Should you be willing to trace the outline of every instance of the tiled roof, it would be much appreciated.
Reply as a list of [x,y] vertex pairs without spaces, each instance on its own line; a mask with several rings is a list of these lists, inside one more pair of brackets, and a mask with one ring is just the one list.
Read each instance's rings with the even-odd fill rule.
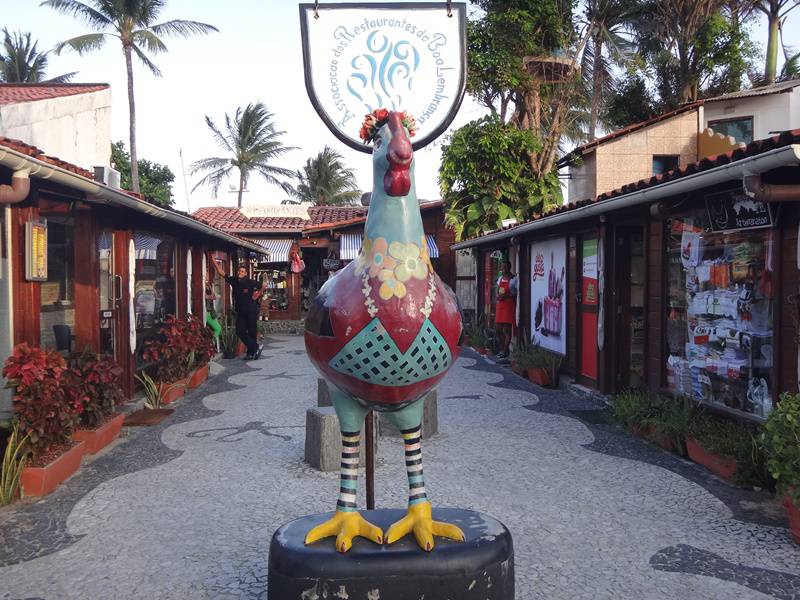
[[502,231],[512,230],[552,215],[568,212],[587,205],[613,199],[620,196],[650,188],[688,176],[728,164],[746,158],[759,155],[771,150],[795,144],[800,144],[800,129],[793,129],[765,139],[755,141],[744,147],[738,148],[726,153],[711,157],[707,157],[666,173],[637,181],[590,199],[586,199],[554,207],[544,213],[535,215],[532,219],[480,235],[468,239],[478,239]]
[[0,146],[6,147],[14,150],[20,153],[61,168],[71,172],[93,180],[94,176],[93,173],[83,168],[67,162],[55,157],[45,155],[43,151],[36,147],[21,141],[0,136]]
[[209,224],[227,231],[245,230],[249,231],[262,230],[268,231],[277,230],[300,233],[305,227],[310,226],[347,221],[365,216],[368,208],[360,206],[328,206],[308,207],[310,219],[305,219],[297,217],[256,217],[248,218],[237,207],[223,207],[217,206],[201,208],[194,212],[193,216]]
[[761,96],[791,91],[794,88],[800,86],[800,78],[792,80],[781,82],[770,85],[743,90],[705,99],[704,103],[722,101]]
[[11,84],[0,84],[0,105],[22,103],[100,91],[110,88],[108,84],[85,84],[55,83],[21,84],[15,83]]
[[[306,233],[331,229],[338,229],[363,223],[367,218],[366,213],[360,216],[336,221],[327,221],[320,223],[313,223],[305,227],[303,231]],[[427,202],[419,204],[422,211],[438,208],[443,206],[443,200]]]

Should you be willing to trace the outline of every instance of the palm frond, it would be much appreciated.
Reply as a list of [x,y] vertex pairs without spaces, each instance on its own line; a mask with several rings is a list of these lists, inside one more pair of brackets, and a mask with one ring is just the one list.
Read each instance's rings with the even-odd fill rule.
[[151,26],[150,28],[152,32],[159,36],[164,35],[170,36],[189,37],[192,35],[208,34],[214,32],[219,32],[218,28],[212,25],[200,22],[188,20],[171,20],[163,23]]
[[161,71],[158,68],[144,53],[138,46],[134,45],[133,44],[132,48],[134,52],[142,63],[150,70],[153,75],[157,77],[161,77],[162,75]]
[[43,83],[67,83],[71,81],[78,72],[71,72],[51,78],[45,80]]
[[59,56],[64,48],[69,48],[81,55],[102,48],[105,43],[107,35],[114,35],[103,33],[93,33],[75,37],[59,43],[55,46],[54,51]]
[[45,0],[39,5],[52,8],[63,14],[71,15],[82,19],[90,25],[98,29],[105,29],[112,28],[114,24],[111,17],[114,13],[110,11],[103,12],[84,3],[77,0]]
[[145,29],[133,31],[132,37],[134,44],[145,47],[148,52],[155,54],[162,53],[167,51],[167,47],[164,43],[153,31]]
[[214,170],[204,176],[193,186],[192,191],[193,192],[198,188],[204,185],[209,185],[212,189],[213,193],[216,195],[223,181],[227,180],[231,176],[233,169],[232,165],[227,167]]

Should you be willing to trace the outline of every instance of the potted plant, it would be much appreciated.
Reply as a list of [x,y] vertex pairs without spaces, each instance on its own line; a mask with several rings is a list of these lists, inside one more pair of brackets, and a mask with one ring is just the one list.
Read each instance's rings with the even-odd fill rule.
[[755,439],[749,429],[742,425],[726,419],[717,418],[705,413],[700,413],[689,423],[686,446],[689,458],[726,480],[740,484],[751,484],[764,485],[766,481],[762,455]]
[[767,418],[758,440],[766,452],[766,464],[771,476],[776,480],[776,490],[787,512],[791,536],[800,545],[800,394],[783,393],[780,397],[780,401]]
[[213,334],[202,322],[199,318],[190,315],[185,326],[185,334],[188,338],[191,348],[187,360],[189,372],[188,387],[193,389],[199,386],[207,379],[209,372],[209,364],[216,352]]
[[480,354],[484,356],[488,354],[488,350],[487,346],[489,343],[489,337],[487,329],[483,325],[476,324],[472,329],[470,333],[470,337],[473,349],[477,351]]
[[550,352],[542,348],[538,345],[531,345],[527,346],[521,346],[514,356],[515,363],[526,375],[530,381],[540,386],[557,385],[559,371],[562,359],[560,355]]
[[28,437],[25,450],[30,452],[31,458],[21,471],[19,478],[23,496],[41,496],[49,493],[79,469],[84,451],[84,442],[74,442],[71,438],[86,397],[73,382],[64,376],[67,367],[63,357],[58,352],[41,350],[23,343],[17,346],[12,354],[6,361],[2,373],[14,390],[12,407],[21,435]]
[[143,358],[148,364],[146,371],[162,389],[167,404],[175,400],[184,394],[188,381],[188,357],[192,349],[185,322],[170,314],[165,320],[156,336],[145,343]]
[[223,358],[228,359],[236,358],[239,345],[239,340],[235,328],[228,318],[221,323],[221,330],[219,338],[221,349],[223,353]]
[[25,466],[27,459],[26,447],[30,434],[21,437],[18,421],[14,420],[6,445],[0,470],[0,507],[9,504],[19,496],[20,475]]
[[144,404],[145,408],[153,410],[158,410],[162,408],[164,404],[168,404],[172,401],[166,401],[166,395],[169,391],[153,379],[145,370],[136,375],[137,380],[142,384],[146,399]]
[[644,390],[632,389],[623,391],[614,397],[614,418],[620,425],[632,434],[652,442],[667,450],[685,455],[685,440],[689,424],[694,414],[694,405],[686,399],[675,399],[665,396],[653,395]]
[[109,444],[119,436],[125,415],[114,410],[125,400],[121,381],[122,369],[111,357],[99,355],[88,349],[70,359],[70,367],[65,374],[65,380],[72,386],[81,388],[84,398],[78,426],[73,435],[73,439],[86,442],[86,452],[93,455]]

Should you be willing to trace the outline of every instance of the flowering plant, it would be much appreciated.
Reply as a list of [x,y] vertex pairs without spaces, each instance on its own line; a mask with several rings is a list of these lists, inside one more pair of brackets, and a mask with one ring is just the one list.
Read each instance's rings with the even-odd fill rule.
[[86,396],[79,388],[68,381],[65,374],[68,369],[63,357],[57,352],[43,350],[24,343],[17,346],[5,363],[1,374],[8,380],[8,386],[14,389],[13,408],[18,423],[20,436],[28,436],[28,443],[34,457],[55,445],[68,442],[82,410]]
[[[380,128],[387,122],[390,111],[384,108],[377,109],[366,115],[359,133],[360,138],[366,143],[371,143],[375,138]],[[415,118],[407,112],[402,112],[402,124],[408,130],[410,138],[415,136],[418,129]]]

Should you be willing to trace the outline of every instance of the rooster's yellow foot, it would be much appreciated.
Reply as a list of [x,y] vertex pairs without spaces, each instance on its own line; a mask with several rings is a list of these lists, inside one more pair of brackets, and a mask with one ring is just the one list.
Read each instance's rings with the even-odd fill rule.
[[306,535],[305,544],[310,544],[328,537],[336,536],[336,550],[342,553],[346,552],[352,547],[353,537],[363,537],[379,544],[383,544],[383,531],[367,521],[357,512],[345,512],[337,510],[333,517],[320,525],[315,527]]
[[431,504],[427,501],[415,504],[409,507],[407,515],[390,527],[387,533],[386,540],[389,545],[413,532],[419,546],[426,551],[431,551],[434,547],[434,536],[442,537],[458,541],[464,541],[465,537],[461,529],[454,525],[432,520]]

